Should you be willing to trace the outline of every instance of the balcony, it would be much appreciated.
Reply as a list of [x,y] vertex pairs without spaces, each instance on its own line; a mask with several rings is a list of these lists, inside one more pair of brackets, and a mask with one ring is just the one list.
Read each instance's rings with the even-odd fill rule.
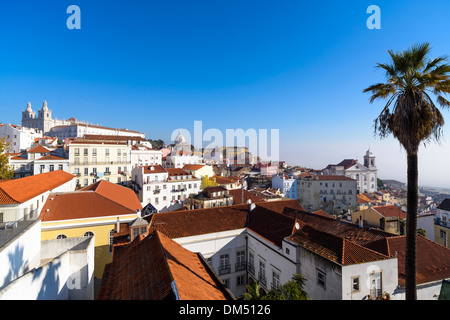
[[227,265],[223,265],[219,266],[218,273],[220,275],[227,274],[231,272],[231,265],[229,264],[225,264]]
[[160,191],[160,189],[157,189],[153,191],[153,194],[160,194],[161,189]]
[[255,275],[255,269],[254,265],[249,264],[248,267],[248,269],[249,273],[253,275],[254,277]]
[[107,171],[109,172],[104,172],[105,177],[106,176],[110,176],[111,174],[111,172]]
[[235,265],[235,271],[240,271],[245,270],[247,265],[245,261],[241,261],[243,262],[237,262]]
[[435,221],[435,225],[441,226],[443,227],[450,228],[450,222],[448,221],[443,221],[439,218],[436,218]]
[[258,274],[258,279],[260,283],[264,286],[268,285],[267,284],[267,280],[265,276],[266,275],[260,272]]

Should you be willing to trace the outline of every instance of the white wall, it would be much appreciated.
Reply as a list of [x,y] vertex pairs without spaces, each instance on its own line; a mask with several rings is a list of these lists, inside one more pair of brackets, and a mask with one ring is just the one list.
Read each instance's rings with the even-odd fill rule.
[[29,270],[38,266],[40,261],[40,250],[41,228],[41,220],[37,220],[29,226],[26,231],[21,233],[15,238],[0,248],[0,288],[2,288],[21,276]]
[[245,280],[245,270],[239,271],[235,271],[236,257],[236,252],[246,250],[246,240],[245,242],[246,229],[238,229],[234,230],[210,234],[172,239],[187,249],[193,252],[200,252],[206,259],[211,258],[211,265],[216,274],[219,274],[218,270],[220,263],[220,255],[228,253],[231,267],[231,272],[226,274],[220,275],[219,278],[223,280],[228,280],[230,286],[228,286],[235,296],[241,296],[246,290],[245,286],[237,286],[237,277],[244,275]]
[[[79,299],[88,300],[94,298],[93,274],[94,264],[94,237],[82,237],[78,238],[44,241],[43,244],[44,249],[50,243],[55,244],[52,249],[48,249],[44,250],[47,255],[51,252],[58,254],[56,257],[43,255],[43,259],[48,258],[52,260],[37,268],[32,270],[14,281],[0,291],[0,300],[62,300]],[[57,251],[62,251],[61,248],[66,250],[61,254]],[[54,248],[60,248],[55,252]]]

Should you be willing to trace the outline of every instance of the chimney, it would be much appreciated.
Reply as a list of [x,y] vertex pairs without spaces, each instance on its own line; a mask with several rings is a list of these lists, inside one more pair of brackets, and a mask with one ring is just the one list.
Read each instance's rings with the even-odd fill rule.
[[117,233],[121,232],[120,231],[120,220],[118,216],[117,218],[116,227]]

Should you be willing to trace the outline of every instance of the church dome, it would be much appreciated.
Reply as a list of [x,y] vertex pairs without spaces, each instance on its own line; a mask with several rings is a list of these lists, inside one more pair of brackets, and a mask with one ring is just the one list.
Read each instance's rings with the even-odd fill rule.
[[184,143],[185,141],[185,137],[181,134],[181,130],[180,129],[178,135],[175,139],[175,144]]

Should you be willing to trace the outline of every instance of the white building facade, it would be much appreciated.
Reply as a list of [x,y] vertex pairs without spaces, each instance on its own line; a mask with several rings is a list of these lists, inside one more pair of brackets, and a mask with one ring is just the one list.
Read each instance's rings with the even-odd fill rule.
[[358,193],[372,193],[377,191],[377,174],[378,170],[375,163],[376,158],[373,154],[369,149],[364,157],[364,165],[353,159],[346,159],[342,161],[336,165],[329,165],[323,170],[324,174],[331,175],[343,175],[353,179],[357,181],[357,187]]
[[272,177],[272,188],[275,189],[279,189],[284,195],[286,197],[290,199],[297,199],[297,177],[294,175],[278,175],[278,174]]
[[336,210],[348,209],[353,210],[357,210],[357,181],[348,177],[339,175],[314,175],[310,177],[304,177],[298,178],[297,185],[297,198],[305,209],[309,211],[323,210],[329,213],[333,213]]
[[10,144],[8,152],[14,153],[18,153],[24,151],[28,149],[35,143],[35,139],[43,137],[43,132],[40,130],[32,128],[22,127],[17,125],[7,124],[0,124],[0,138],[6,138]]
[[143,207],[150,203],[159,212],[163,212],[176,210],[182,208],[187,201],[190,194],[197,194],[200,189],[201,180],[194,177],[181,169],[179,169],[172,173],[170,168],[166,169],[160,165],[151,165],[149,166],[141,166],[133,168],[131,174],[133,182],[139,186],[139,198]]

